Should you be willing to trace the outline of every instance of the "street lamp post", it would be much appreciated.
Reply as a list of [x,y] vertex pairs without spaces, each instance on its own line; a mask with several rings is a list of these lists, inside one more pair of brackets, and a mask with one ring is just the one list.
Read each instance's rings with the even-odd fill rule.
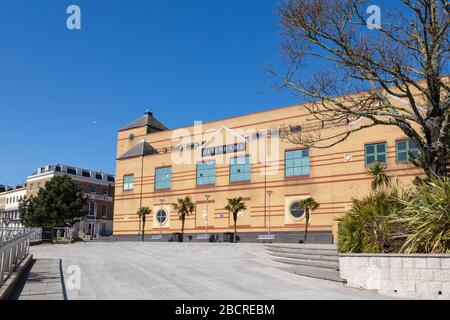
[[270,237],[271,233],[271,202],[271,196],[273,193],[273,191],[267,191],[267,194],[269,198],[268,201],[268,234]]
[[[162,223],[160,218],[158,218],[158,222],[160,227],[160,240],[162,243]],[[158,200],[160,201],[161,206],[160,210],[162,211],[163,209],[163,205],[165,200],[163,199]]]
[[206,207],[205,224],[205,228],[207,239],[206,238],[207,243],[209,241],[208,234],[208,226],[209,210],[209,201],[210,195],[205,195],[206,203]]

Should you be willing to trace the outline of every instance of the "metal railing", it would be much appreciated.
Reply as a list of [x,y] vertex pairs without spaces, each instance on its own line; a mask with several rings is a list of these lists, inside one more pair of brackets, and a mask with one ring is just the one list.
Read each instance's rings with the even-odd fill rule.
[[1,227],[0,230],[0,245],[3,243],[15,238],[25,233],[27,231],[23,228],[17,228]]
[[42,232],[42,228],[16,228],[0,227],[0,245],[3,243],[15,238],[23,234],[32,232],[31,233],[30,238],[30,240],[41,240]]
[[37,241],[42,240],[42,228],[29,228],[28,231],[32,232],[31,236],[30,237],[30,241]]
[[10,276],[16,269],[27,255],[29,252],[29,244],[30,238],[34,232],[32,231],[23,231],[25,232],[16,235],[15,237],[1,243],[0,244],[0,288]]
[[73,240],[77,233],[75,229],[72,227],[64,227],[62,228],[53,228],[53,234],[54,238],[59,239]]

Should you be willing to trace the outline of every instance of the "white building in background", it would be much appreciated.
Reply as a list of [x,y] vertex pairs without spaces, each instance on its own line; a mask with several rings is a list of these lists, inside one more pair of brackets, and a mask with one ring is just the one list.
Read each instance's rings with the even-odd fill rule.
[[79,223],[74,226],[77,230],[79,228],[88,234],[98,236],[108,236],[112,235],[113,229],[114,204],[115,184],[115,175],[98,171],[60,164],[42,166],[26,178],[26,196],[31,197],[36,196],[41,188],[45,188],[46,184],[54,177],[67,175],[73,180],[80,185],[88,199],[88,215]]
[[0,194],[0,204],[1,202],[0,211],[0,228],[21,228],[22,226],[20,221],[19,204],[22,199],[26,197],[26,187],[19,186],[12,190],[6,191]]

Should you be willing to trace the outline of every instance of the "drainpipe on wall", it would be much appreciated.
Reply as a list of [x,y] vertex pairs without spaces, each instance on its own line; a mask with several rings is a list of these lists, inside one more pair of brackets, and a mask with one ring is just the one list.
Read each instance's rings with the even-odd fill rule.
[[[140,188],[140,202],[138,210],[142,207],[142,203],[143,189],[143,176],[144,156],[141,156],[141,171]],[[141,219],[139,216],[139,227],[138,236],[140,235],[141,231],[142,224],[141,223]]]
[[264,170],[264,224],[266,228],[267,226],[267,131],[264,137],[265,145],[264,144],[265,149]]

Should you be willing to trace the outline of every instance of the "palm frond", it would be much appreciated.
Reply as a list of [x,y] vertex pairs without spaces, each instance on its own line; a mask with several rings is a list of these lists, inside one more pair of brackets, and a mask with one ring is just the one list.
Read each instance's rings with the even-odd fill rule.
[[372,178],[371,187],[374,191],[384,187],[386,188],[390,186],[391,182],[391,177],[386,173],[386,169],[387,169],[385,164],[381,162],[375,162],[369,166],[369,174]]
[[361,199],[352,199],[352,208],[343,216],[337,219],[339,221],[338,238],[338,247],[340,252],[363,253],[383,253],[398,252],[401,245],[401,240],[392,236],[396,232],[397,224],[391,223],[391,219],[399,215],[404,206],[399,199],[399,193],[396,189],[388,191],[379,191]]
[[152,213],[152,210],[150,208],[146,207],[142,207],[138,209],[137,213],[139,217],[146,216]]
[[227,199],[228,202],[224,209],[236,214],[237,213],[243,211],[247,209],[247,207],[242,197],[236,197],[238,198],[233,198]]
[[306,199],[300,201],[300,206],[307,210],[315,210],[320,207],[320,205],[314,198],[310,197]]
[[425,182],[418,185],[416,194],[410,201],[405,203],[405,208],[402,215],[397,220],[405,224],[405,230],[402,234],[406,239],[401,249],[402,252],[409,253],[450,253],[450,178],[440,178],[429,182]]
[[177,211],[180,218],[181,219],[192,214],[195,210],[195,205],[192,200],[189,196],[184,197],[186,198],[178,198],[176,203],[172,203],[172,206],[173,210]]

